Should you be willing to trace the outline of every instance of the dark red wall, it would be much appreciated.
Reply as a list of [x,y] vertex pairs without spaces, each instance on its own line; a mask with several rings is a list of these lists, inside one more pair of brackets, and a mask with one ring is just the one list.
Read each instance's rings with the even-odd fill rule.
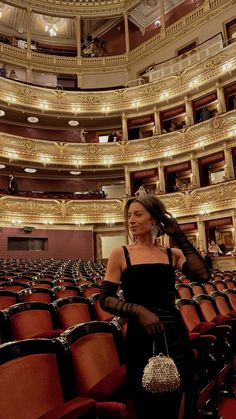
[[[42,179],[30,178],[31,175],[29,173],[29,177],[21,177],[14,173],[16,178],[19,191],[42,191],[49,192],[47,191],[58,192],[82,192],[90,190],[96,190],[98,187],[98,183],[95,178],[95,180],[87,180],[73,179],[69,180],[63,179],[62,180],[56,179],[55,180],[51,179]],[[0,178],[0,190],[8,187],[9,180],[9,176],[3,176],[3,174]]]
[[[40,258],[71,259],[78,259],[93,260],[93,232],[86,230],[83,231],[79,230],[65,230],[39,229],[35,228],[31,233],[26,233],[20,230],[23,226],[19,228],[3,228],[0,232],[0,257],[6,259],[16,258],[20,259],[29,258],[42,259]],[[48,238],[48,247],[46,251],[8,251],[8,237],[39,238]]]
[[[48,140],[60,142],[81,142],[80,135],[81,128],[75,129],[58,130],[54,129],[51,130],[49,129],[31,128],[27,127],[0,123],[0,131],[5,133],[10,134],[36,139]],[[96,131],[90,129],[86,137],[86,142],[94,142],[96,138]]]

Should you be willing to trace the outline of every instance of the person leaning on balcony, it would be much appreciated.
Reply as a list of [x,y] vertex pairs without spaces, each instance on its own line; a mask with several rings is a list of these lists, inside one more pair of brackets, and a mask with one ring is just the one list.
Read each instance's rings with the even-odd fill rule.
[[16,79],[16,73],[14,69],[11,69],[10,71],[9,78],[12,79]]
[[208,247],[208,252],[210,256],[218,256],[223,253],[222,252],[219,246],[217,245],[219,244],[216,244],[215,240],[210,240],[210,243]]
[[147,192],[144,186],[142,185],[140,185],[140,186],[136,192],[135,191],[135,196],[141,197],[147,195]]
[[201,113],[199,120],[199,122],[200,122],[210,119],[212,116],[212,111],[206,106],[204,106]]
[[0,69],[0,76],[4,77],[8,77],[7,76],[6,63],[5,65],[4,63]]
[[17,182],[13,174],[10,174],[9,177],[9,179],[8,192],[13,195],[16,194],[18,189]]
[[80,134],[81,142],[85,143],[86,141],[86,133],[87,135],[88,131],[86,131],[86,128],[82,128],[80,132]]

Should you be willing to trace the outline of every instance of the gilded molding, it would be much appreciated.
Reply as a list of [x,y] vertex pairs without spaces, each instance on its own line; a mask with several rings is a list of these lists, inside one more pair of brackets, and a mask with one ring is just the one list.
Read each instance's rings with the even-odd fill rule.
[[[59,225],[64,224],[90,224],[123,223],[123,209],[125,200],[112,199],[106,200],[73,201],[24,198],[5,196],[0,199],[0,217],[2,223],[19,222],[22,224],[34,223],[55,224]],[[236,180],[186,192],[181,192],[164,195],[160,197],[166,205],[169,211],[175,214],[177,218],[186,217],[194,217],[199,218],[199,214],[205,211],[208,213],[207,219],[214,218],[214,213],[221,211],[228,212],[236,207]]]
[[228,210],[235,208],[236,202],[236,181],[226,182],[186,192],[180,192],[166,195],[160,197],[166,205],[169,211],[174,213],[177,217],[183,216],[198,216],[206,211],[208,214],[208,218],[211,218],[209,214],[219,211]]
[[21,224],[28,223],[61,224],[88,224],[101,223],[105,224],[114,221],[119,222],[123,222],[123,202],[119,200],[107,200],[70,201],[60,200],[34,199],[4,196],[5,197],[0,198],[0,214],[1,222],[16,222],[16,225],[19,220]]
[[233,146],[236,126],[235,127],[236,109],[204,122],[189,127],[183,130],[160,135],[155,135],[149,138],[124,142],[99,144],[100,143],[83,144],[85,143],[63,143],[58,137],[58,142],[45,140],[31,139],[4,133],[0,133],[0,158],[4,158],[10,161],[21,161],[35,163],[39,165],[46,165],[50,166],[59,165],[71,167],[100,167],[130,165],[137,164],[137,169],[139,164],[162,160],[168,163],[171,159],[175,160],[184,155],[188,155],[193,152],[196,156],[205,149],[208,149],[208,154],[214,152],[217,146],[223,148],[222,144],[227,142],[228,146]]
[[[222,77],[235,71],[236,67],[236,44],[234,43],[222,50],[213,57],[209,58],[202,62],[190,67],[182,72],[151,83],[141,85],[136,87],[113,90],[94,92],[89,92],[61,91],[26,85],[6,78],[0,78],[0,93],[1,101],[17,109],[27,108],[28,110],[42,111],[49,114],[63,114],[74,115],[79,107],[79,113],[86,114],[90,113],[98,114],[102,116],[104,107],[109,107],[109,113],[120,114],[123,112],[133,112],[136,108],[162,106],[169,100],[178,99],[182,96],[184,101],[185,96],[192,93],[195,94],[198,88],[215,82]],[[191,84],[195,81],[194,85]]]
[[[124,11],[126,11],[136,6],[141,0],[94,0],[93,2],[90,0],[81,0],[77,2],[70,0],[21,0],[21,8],[29,8],[36,12],[46,14],[46,13],[64,16],[78,15],[84,17],[90,17],[120,15]],[[19,7],[19,0],[7,0],[6,3]]]

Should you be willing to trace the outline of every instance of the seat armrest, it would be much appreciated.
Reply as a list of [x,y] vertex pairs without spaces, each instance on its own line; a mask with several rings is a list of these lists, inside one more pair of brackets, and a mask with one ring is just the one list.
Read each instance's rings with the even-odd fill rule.
[[83,419],[96,419],[96,402],[92,399],[81,397],[77,397],[68,401],[46,413],[39,417],[38,419],[75,419],[79,418]]
[[122,395],[127,391],[126,368],[124,364],[113,371],[102,379],[91,388],[86,395],[87,397],[95,399],[97,401],[101,401],[118,400],[122,399]]

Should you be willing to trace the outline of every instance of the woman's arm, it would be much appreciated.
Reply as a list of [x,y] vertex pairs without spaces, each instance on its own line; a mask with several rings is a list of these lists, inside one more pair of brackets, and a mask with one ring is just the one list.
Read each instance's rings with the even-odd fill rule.
[[161,229],[173,239],[178,246],[181,252],[176,252],[176,267],[180,269],[184,274],[194,281],[207,282],[210,278],[210,272],[208,267],[205,261],[195,247],[191,244],[182,231],[179,226],[175,218],[174,218],[168,213],[165,215],[160,217],[160,220],[158,220],[158,225],[160,225]]

